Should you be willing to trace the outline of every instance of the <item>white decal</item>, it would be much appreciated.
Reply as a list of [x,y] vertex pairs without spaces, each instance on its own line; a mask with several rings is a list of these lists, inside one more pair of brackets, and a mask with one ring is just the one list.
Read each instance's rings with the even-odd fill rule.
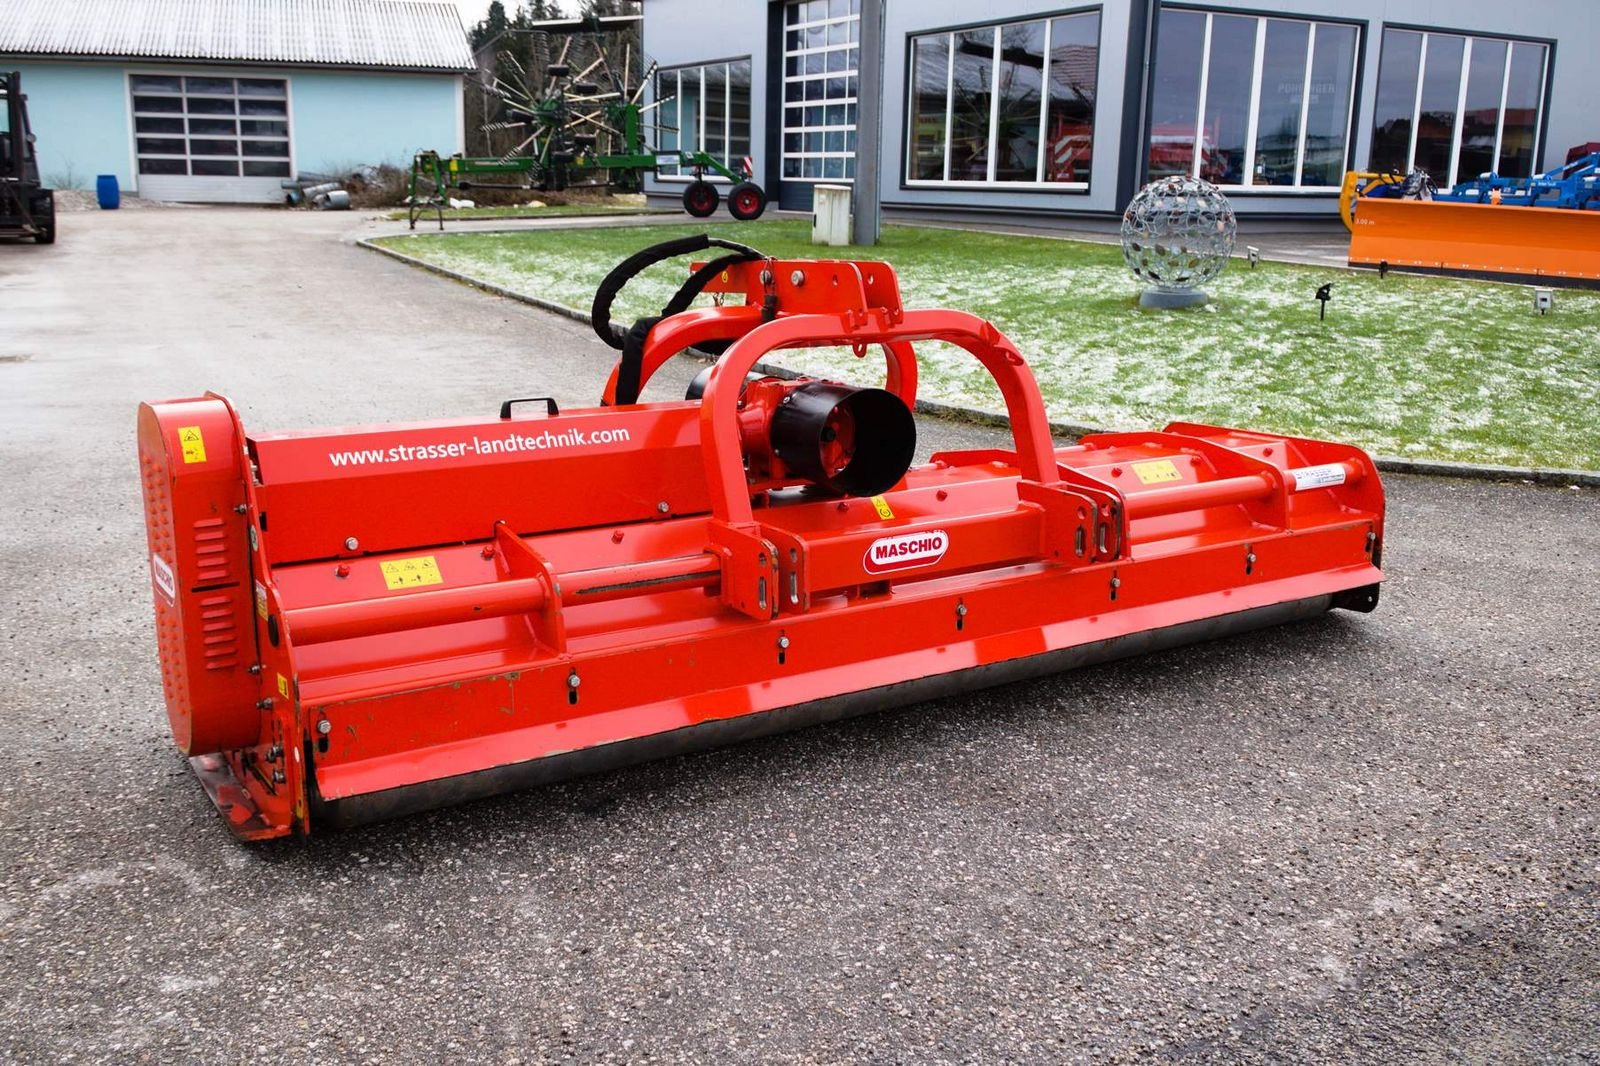
[[414,445],[397,445],[386,448],[330,452],[327,457],[333,467],[343,467],[395,463],[407,463],[478,456],[582,448],[596,445],[628,443],[632,437],[627,426],[588,430],[572,428],[556,431],[546,430],[536,435],[513,432],[503,437],[481,438],[475,435],[469,440],[438,441]]
[[1309,489],[1325,488],[1344,484],[1347,478],[1347,467],[1342,463],[1333,463],[1301,468],[1289,471],[1295,481],[1297,491],[1305,491]]
[[943,558],[949,546],[950,538],[946,531],[938,529],[896,535],[875,540],[868,547],[864,557],[864,567],[870,573],[881,573],[932,565]]
[[153,584],[157,591],[162,594],[169,603],[175,605],[176,589],[175,575],[172,566],[157,554],[152,553],[150,557],[150,564]]

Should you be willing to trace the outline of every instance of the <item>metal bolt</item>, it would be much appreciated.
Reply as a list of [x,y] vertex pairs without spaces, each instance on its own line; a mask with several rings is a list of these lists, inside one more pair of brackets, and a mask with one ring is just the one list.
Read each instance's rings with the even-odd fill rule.
[[495,548],[491,545],[485,545],[481,550],[482,557],[486,559],[492,558],[495,554]]
[[247,671],[252,675],[259,675],[262,670],[261,664],[257,663],[249,666]]
[[968,613],[968,607],[963,603],[959,603],[956,608],[957,615],[964,618]]
[[274,701],[270,696],[257,701],[257,708],[261,710],[270,710],[274,705]]
[[258,537],[255,525],[251,524],[247,528],[249,545],[252,551],[257,550],[258,546]]
[[658,502],[657,507],[658,512],[664,514],[668,513],[670,509],[668,504],[665,500]]
[[1110,588],[1115,589],[1120,588],[1121,584],[1122,584],[1120,578],[1114,577],[1110,581]]
[[248,511],[248,505],[245,503],[241,503],[236,505],[234,509],[237,514],[246,514]]
[[282,784],[286,782],[286,776],[283,770],[274,770],[272,774],[272,779],[275,784]]
[[1246,554],[1246,563],[1252,564],[1257,561],[1257,556],[1253,551]]
[[805,276],[803,271],[797,269],[792,272],[790,278],[791,284],[798,287],[803,285],[805,280]]
[[762,285],[767,286],[773,284],[773,275],[771,269],[763,269],[760,273],[760,281]]
[[790,639],[786,636],[779,636],[777,643],[780,650],[785,650],[790,647]]
[[353,536],[345,538],[344,545],[346,550],[353,551],[357,550],[359,546],[359,542],[357,538]]
[[568,681],[569,688],[576,689],[580,686],[581,680],[577,672],[575,671],[569,674]]
[[330,733],[332,729],[331,721],[324,719],[318,721],[316,728],[319,734],[326,735]]
[[280,745],[275,744],[269,747],[267,754],[268,761],[276,761],[282,758],[283,751]]

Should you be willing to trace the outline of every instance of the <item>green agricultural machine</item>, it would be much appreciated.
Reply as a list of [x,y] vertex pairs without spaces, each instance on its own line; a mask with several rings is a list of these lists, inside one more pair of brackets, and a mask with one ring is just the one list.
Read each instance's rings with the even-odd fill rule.
[[[505,57],[519,77],[507,79],[497,73],[489,89],[501,103],[502,116],[484,126],[485,131],[527,133],[512,148],[497,156],[442,155],[430,149],[416,154],[409,182],[409,222],[414,230],[418,218],[434,214],[442,231],[449,202],[455,192],[482,189],[566,190],[576,188],[602,188],[624,192],[641,192],[644,175],[668,163],[694,176],[681,195],[686,212],[701,219],[715,213],[722,199],[717,186],[704,179],[711,174],[733,183],[726,196],[729,213],[740,222],[757,219],[768,202],[763,188],[751,180],[753,163],[745,156],[738,171],[703,151],[661,151],[652,146],[653,134],[676,131],[659,123],[653,113],[672,98],[640,103],[656,67],[641,71],[630,43],[616,64],[606,46],[604,36],[639,16],[550,20],[534,24],[529,31],[564,37],[559,53],[546,67],[540,89],[514,83],[531,81],[514,56]],[[577,71],[568,63],[576,37],[589,36],[595,58]]]

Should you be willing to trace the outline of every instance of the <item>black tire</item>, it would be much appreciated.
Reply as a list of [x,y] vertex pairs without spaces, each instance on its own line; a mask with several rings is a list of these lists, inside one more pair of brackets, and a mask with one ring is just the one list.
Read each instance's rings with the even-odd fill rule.
[[34,213],[37,220],[37,231],[34,238],[37,244],[54,244],[56,239],[56,213],[52,191],[44,191],[43,195],[34,203]]
[[55,243],[57,222],[53,202],[48,211],[37,215],[37,231],[34,239],[37,244],[46,245]]
[[715,186],[702,180],[697,180],[690,183],[684,190],[682,199],[686,212],[699,219],[709,217],[716,212],[720,200],[720,196]]
[[727,201],[730,214],[738,221],[753,221],[761,216],[767,204],[767,198],[762,188],[755,183],[746,181],[736,185],[730,190]]

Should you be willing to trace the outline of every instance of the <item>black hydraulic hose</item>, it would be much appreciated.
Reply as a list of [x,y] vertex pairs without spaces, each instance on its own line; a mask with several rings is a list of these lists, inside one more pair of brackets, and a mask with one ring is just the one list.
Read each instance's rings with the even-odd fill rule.
[[[747,245],[699,234],[654,245],[630,256],[611,271],[598,287],[591,311],[591,320],[597,336],[610,346],[621,350],[614,401],[617,405],[636,403],[642,386],[643,352],[650,331],[660,320],[685,311],[719,273],[735,264],[770,257]],[[730,249],[731,253],[708,261],[685,282],[664,307],[660,315],[641,318],[627,332],[619,334],[612,322],[611,309],[616,297],[629,281],[651,265],[673,258],[702,251],[711,247]],[[775,313],[775,305],[764,308],[768,319]]]
[[658,243],[633,254],[613,268],[598,286],[591,310],[592,324],[597,336],[610,347],[621,349],[624,343],[612,324],[611,309],[617,296],[627,283],[648,267],[665,260],[702,251],[711,247],[718,247],[742,254],[741,260],[767,258],[764,254],[746,245],[703,234]]

